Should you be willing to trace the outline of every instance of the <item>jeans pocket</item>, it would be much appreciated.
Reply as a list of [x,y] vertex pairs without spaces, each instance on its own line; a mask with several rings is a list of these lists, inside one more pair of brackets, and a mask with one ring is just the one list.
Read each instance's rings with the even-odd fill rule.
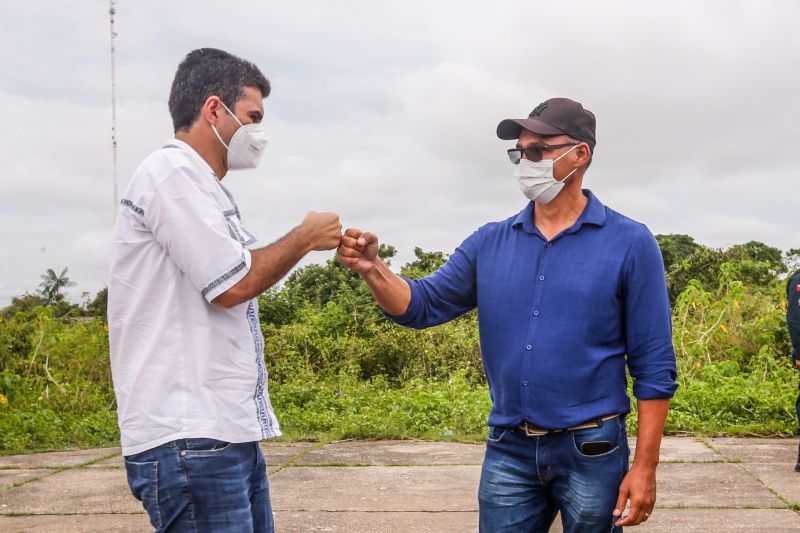
[[600,459],[614,455],[620,448],[620,442],[623,437],[620,427],[619,418],[606,421],[600,427],[577,430],[571,432],[574,446],[574,450],[580,458],[589,459]]
[[125,463],[127,474],[128,485],[134,497],[142,502],[144,508],[148,513],[151,524],[155,530],[159,530],[162,526],[161,516],[158,497],[158,461],[146,462],[137,462],[131,461],[126,458]]
[[209,456],[221,454],[227,450],[232,446],[231,442],[208,438],[191,438],[185,439],[187,445],[185,451],[185,456]]
[[498,443],[501,441],[508,431],[508,428],[492,426],[489,426],[488,436],[487,441],[493,443]]

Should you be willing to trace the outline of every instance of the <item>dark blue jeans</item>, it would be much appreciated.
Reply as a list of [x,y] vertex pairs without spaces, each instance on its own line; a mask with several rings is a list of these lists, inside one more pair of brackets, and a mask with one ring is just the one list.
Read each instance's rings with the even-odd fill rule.
[[800,383],[798,386],[798,391],[799,391],[795,406],[796,408],[796,413],[798,424],[797,435],[800,435]]
[[[604,422],[601,427],[528,438],[520,429],[491,427],[479,487],[480,531],[488,533],[548,532],[557,512],[561,512],[564,533],[622,532],[622,527],[615,527],[612,515],[622,480],[628,470],[629,451],[624,417],[619,417]],[[584,446],[585,453],[580,452],[584,442],[610,442],[610,450],[604,452],[595,445]]]
[[124,457],[129,486],[134,496],[141,501],[156,532],[255,532],[272,533],[274,529],[264,457],[256,442],[242,443],[229,443],[207,438],[196,438],[173,441],[141,453]]

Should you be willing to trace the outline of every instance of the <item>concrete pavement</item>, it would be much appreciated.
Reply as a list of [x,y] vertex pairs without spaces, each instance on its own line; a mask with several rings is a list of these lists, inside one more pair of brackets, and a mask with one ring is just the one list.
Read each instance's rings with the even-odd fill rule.
[[[316,443],[262,443],[266,455],[277,532],[477,532],[477,488],[484,445],[414,441],[343,441],[323,445]],[[658,501],[655,513],[645,525],[627,530],[644,533],[669,532],[800,532],[800,474],[793,471],[797,453],[798,439],[714,438],[666,437],[662,447],[662,462],[658,471]],[[129,494],[122,459],[117,448],[0,457],[0,531],[112,532],[149,531],[149,525],[140,503]],[[557,523],[551,531],[562,531]]]

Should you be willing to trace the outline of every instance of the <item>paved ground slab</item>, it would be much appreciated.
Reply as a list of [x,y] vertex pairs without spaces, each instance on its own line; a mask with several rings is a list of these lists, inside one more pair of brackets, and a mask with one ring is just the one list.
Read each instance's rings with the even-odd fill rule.
[[42,468],[72,467],[87,463],[96,460],[114,453],[119,453],[120,448],[103,448],[99,449],[81,450],[7,456],[0,456],[0,468],[25,468],[29,469]]
[[298,465],[482,465],[485,448],[483,444],[473,444],[419,441],[344,441],[330,444],[315,450],[299,459]]
[[[689,437],[663,437],[660,452],[660,460],[662,463],[675,462],[722,462],[726,458],[699,440]],[[631,450],[631,460],[633,460],[636,444],[636,437],[629,438],[629,446]]]
[[745,469],[757,478],[765,485],[771,489],[787,502],[787,503],[800,506],[800,473],[794,472],[795,463],[784,463],[774,464],[756,463],[742,465]]
[[86,468],[92,468],[107,469],[111,468],[120,469],[124,468],[124,461],[122,455],[118,454],[108,459],[101,461],[97,462],[87,466]]
[[724,455],[738,461],[750,463],[796,463],[798,456],[798,439],[749,439],[745,440],[732,438],[713,438],[708,440],[710,445]]
[[262,442],[260,446],[264,454],[267,465],[268,474],[271,474],[282,467],[287,463],[296,459],[320,444],[319,443],[309,442],[287,443],[269,441],[267,442]]
[[[625,528],[629,533],[731,533],[735,532],[796,533],[800,530],[800,515],[788,509],[663,509],[657,508],[650,520],[633,528]],[[549,533],[563,533],[560,516],[557,516]]]
[[124,471],[113,469],[104,470],[84,468],[63,471],[13,489],[0,492],[0,508],[5,515],[10,512],[24,514],[81,514],[104,513],[134,513],[143,512],[142,504],[131,496]]
[[[23,469],[11,469],[7,470],[0,470],[0,490],[9,488],[16,484],[52,473],[52,470],[46,469],[39,470]],[[3,511],[1,502],[0,504],[0,512]],[[2,496],[0,496],[0,501],[2,501]]]
[[[267,442],[262,443],[271,473],[270,482],[278,531],[316,531],[381,533],[398,531],[477,532],[477,490],[484,445],[414,441],[343,441],[322,446],[312,443]],[[798,439],[709,439],[708,444],[699,439],[673,437],[664,439],[658,476],[659,498],[653,519],[632,531],[644,533],[688,532],[800,532],[800,515],[787,506],[800,503],[800,474],[793,472]],[[147,520],[140,503],[130,495],[118,449],[105,449],[0,458],[0,532],[32,531],[85,532],[149,531]],[[114,452],[116,456],[90,465],[86,464]],[[558,520],[551,531],[562,531]],[[58,473],[54,468],[69,468]]]
[[625,528],[632,533],[674,533],[678,532],[727,533],[739,532],[790,533],[797,533],[800,529],[800,515],[788,509],[656,509],[650,520],[635,528]]
[[477,466],[427,466],[393,467],[379,466],[357,467],[296,467],[285,469],[270,478],[270,490],[274,510],[319,511],[353,511],[372,512],[383,511],[477,511],[477,490],[481,467]]
[[143,532],[152,530],[145,514],[130,515],[126,514],[114,514],[94,515],[43,515],[14,517],[0,516],[0,531],[7,533],[35,532],[82,533],[114,533]]
[[400,533],[417,532],[446,533],[477,532],[478,517],[476,512],[382,512],[378,513],[362,512],[327,512],[315,511],[307,512],[285,511],[275,511],[276,531],[289,533],[310,532],[352,533],[356,532],[383,533]]
[[657,470],[658,486],[657,504],[662,507],[698,507],[765,508],[786,506],[783,502],[738,465],[729,463],[709,463],[704,465],[688,463],[661,464]]

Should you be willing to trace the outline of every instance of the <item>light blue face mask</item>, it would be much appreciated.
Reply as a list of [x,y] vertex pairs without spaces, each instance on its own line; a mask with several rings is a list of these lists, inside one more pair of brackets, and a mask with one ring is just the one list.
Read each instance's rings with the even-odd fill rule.
[[554,160],[552,159],[535,162],[527,159],[521,159],[515,167],[515,177],[522,192],[529,200],[543,204],[551,202],[562,190],[566,181],[578,168],[574,169],[560,181],[556,180],[553,173],[554,163],[575,149],[579,145],[575,145],[569,150]]

